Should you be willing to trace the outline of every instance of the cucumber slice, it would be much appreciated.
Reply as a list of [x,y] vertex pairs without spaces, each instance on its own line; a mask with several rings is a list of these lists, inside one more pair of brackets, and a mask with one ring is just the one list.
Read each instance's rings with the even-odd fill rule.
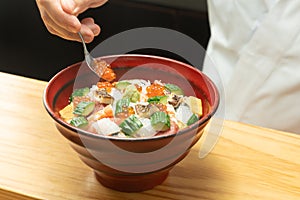
[[142,122],[134,115],[131,115],[131,116],[125,119],[119,126],[126,135],[130,136],[132,135],[143,126]]
[[139,101],[140,97],[140,93],[137,91],[135,91],[132,95],[130,99],[131,102],[135,103]]
[[182,89],[178,86],[177,85],[168,83],[169,84],[165,84],[165,88],[168,90],[172,93],[179,95],[184,95],[184,93]]
[[129,98],[131,102],[136,103],[138,100],[139,102],[140,96],[140,94],[137,89],[136,86],[132,85],[130,85],[126,87],[123,97],[128,98]]
[[148,103],[161,103],[165,105],[167,104],[168,100],[168,96],[156,96],[148,98]]
[[159,103],[166,105],[168,102],[168,96],[162,96],[162,98],[160,98]]
[[116,83],[116,88],[119,90],[123,90],[128,86],[132,84],[126,81],[121,81]]
[[123,98],[119,100],[118,100],[116,104],[115,115],[119,113],[123,112],[123,107],[128,107],[130,103],[130,99],[128,98]]
[[71,125],[79,128],[83,128],[87,127],[88,123],[87,119],[85,117],[81,116],[77,117],[74,117],[70,122]]
[[95,103],[93,102],[80,102],[76,107],[73,113],[74,114],[82,116],[87,116],[93,111],[95,107]]
[[157,131],[166,131],[166,130],[170,129],[170,118],[168,114],[164,112],[160,111],[158,112],[156,112],[152,114],[150,118],[152,127]]
[[82,88],[74,90],[69,98],[70,102],[72,102],[74,97],[77,96],[84,96],[88,94],[90,90],[88,87],[84,87],[86,88]]
[[199,118],[198,115],[194,114],[188,119],[187,124],[188,126],[194,124],[197,120],[198,122]]

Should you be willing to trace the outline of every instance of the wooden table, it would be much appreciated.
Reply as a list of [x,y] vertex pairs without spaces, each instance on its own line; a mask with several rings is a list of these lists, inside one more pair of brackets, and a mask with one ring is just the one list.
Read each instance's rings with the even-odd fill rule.
[[52,120],[43,107],[42,98],[45,82],[4,73],[0,73],[0,176],[0,199],[113,199],[167,199],[190,200],[209,199],[214,200],[261,199],[265,200],[274,199],[287,200],[300,199],[300,135],[276,131],[229,121],[225,121],[222,134],[217,144],[211,153],[201,160],[198,155],[201,141],[194,146],[190,154],[172,170],[166,181],[153,189],[140,193],[123,193],[114,191],[104,187],[97,182],[94,176],[93,171],[82,163],[67,142],[56,129]]

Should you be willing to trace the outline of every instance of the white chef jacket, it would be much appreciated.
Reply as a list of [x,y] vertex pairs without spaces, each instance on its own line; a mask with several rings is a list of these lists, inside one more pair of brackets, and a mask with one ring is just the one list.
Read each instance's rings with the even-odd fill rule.
[[[213,65],[209,62],[204,62],[204,67],[203,71],[213,79],[217,84],[221,81],[224,91],[225,108],[225,118],[228,119],[285,131],[300,133],[300,1],[296,0],[208,0],[209,19],[211,28],[211,36],[207,50],[207,55],[206,60],[212,60]],[[211,73],[212,66],[216,68],[220,78]]]

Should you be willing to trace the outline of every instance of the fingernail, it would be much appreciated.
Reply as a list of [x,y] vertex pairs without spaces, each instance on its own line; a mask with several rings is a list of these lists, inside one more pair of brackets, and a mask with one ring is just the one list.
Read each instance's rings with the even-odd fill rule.
[[92,31],[95,36],[99,35],[100,32],[99,29],[96,28],[92,30]]
[[100,27],[96,24],[90,24],[92,25],[88,25],[88,26],[94,35],[95,36],[99,35],[100,31]]
[[94,37],[88,36],[86,37],[85,38],[85,42],[87,43],[91,43],[93,41]]

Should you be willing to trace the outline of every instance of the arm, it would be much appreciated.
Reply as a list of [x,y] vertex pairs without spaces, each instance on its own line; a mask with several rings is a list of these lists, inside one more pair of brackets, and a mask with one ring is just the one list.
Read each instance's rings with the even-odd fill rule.
[[100,31],[99,25],[95,24],[93,18],[86,18],[81,21],[78,20],[77,16],[85,11],[90,8],[95,8],[101,6],[109,0],[36,0],[37,5],[39,9],[42,19],[45,25],[49,32],[53,34],[68,40],[80,41],[77,32],[81,32],[86,42],[92,42],[95,36],[99,35]]

